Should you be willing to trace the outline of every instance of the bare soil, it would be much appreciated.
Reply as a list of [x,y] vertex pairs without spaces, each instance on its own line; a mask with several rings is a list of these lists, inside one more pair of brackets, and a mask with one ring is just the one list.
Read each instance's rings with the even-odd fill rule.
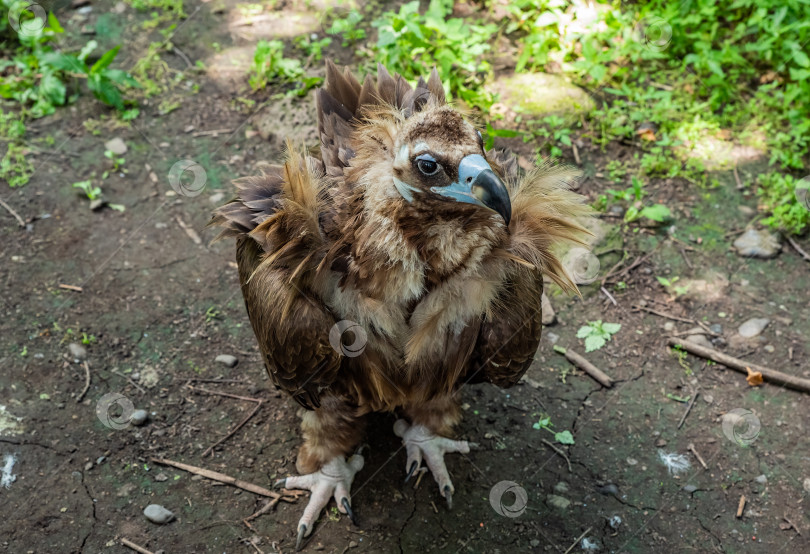
[[[5,210],[0,210],[0,364],[0,424],[0,455],[14,454],[16,481],[0,491],[0,551],[12,553],[129,552],[119,541],[123,537],[154,552],[291,552],[295,545],[295,526],[306,500],[284,504],[246,524],[242,521],[264,505],[263,497],[151,462],[157,456],[212,469],[265,487],[292,473],[300,438],[295,404],[274,390],[265,376],[239,291],[232,243],[208,245],[213,233],[204,229],[213,206],[231,196],[230,179],[254,173],[259,162],[279,160],[282,135],[312,138],[311,97],[293,101],[272,98],[276,90],[247,93],[243,67],[224,78],[213,43],[229,48],[251,44],[230,25],[236,3],[228,1],[224,13],[213,13],[211,4],[188,3],[189,16],[172,40],[191,61],[206,60],[210,72],[189,75],[200,91],[181,86],[170,91],[180,107],[161,116],[158,98],[141,106],[141,116],[126,128],[102,120],[95,135],[82,124],[108,111],[87,97],[33,124],[28,132],[36,174],[25,188],[2,190],[2,196],[30,225],[22,230]],[[711,189],[672,179],[650,183],[650,197],[673,209],[677,240],[663,228],[623,226],[620,218],[602,218],[606,237],[595,247],[604,275],[650,253],[642,263],[605,285],[615,304],[602,292],[600,280],[583,288],[582,298],[550,294],[558,322],[549,327],[526,379],[509,391],[481,384],[463,390],[465,416],[457,435],[480,445],[469,454],[447,457],[456,488],[455,509],[449,513],[430,476],[404,487],[405,455],[392,431],[393,415],[374,415],[367,434],[366,464],[355,480],[352,498],[360,526],[331,510],[323,514],[305,551],[335,552],[577,552],[587,537],[604,552],[810,552],[810,519],[806,510],[810,488],[810,406],[807,395],[771,385],[750,387],[742,374],[666,348],[666,337],[696,326],[687,319],[722,325],[722,351],[793,375],[810,376],[808,265],[788,245],[775,260],[742,259],[729,244],[754,217],[755,196],[737,188],[730,170],[715,173],[723,186]],[[552,351],[552,341],[585,354],[578,327],[597,318],[623,325],[607,346],[586,356],[617,382],[607,390]],[[125,173],[113,173],[102,185],[106,200],[126,206],[123,213],[106,208],[94,213],[70,185],[110,168],[103,143],[116,135],[127,143]],[[635,145],[612,144],[603,150],[591,144],[584,128],[580,151],[585,178],[578,189],[592,200],[614,185],[605,175],[606,163],[635,153]],[[97,415],[97,405],[114,392],[151,414],[143,427],[109,428]],[[167,182],[170,168],[180,159],[193,159],[205,168],[208,183],[198,197],[177,196]],[[723,433],[723,415],[734,409],[750,410],[761,427],[749,445],[740,445]],[[257,414],[208,456],[201,454],[242,420],[255,404],[194,389],[223,392],[264,401]],[[121,32],[100,39],[124,42],[129,64],[154,37]],[[571,430],[576,445],[549,447],[555,436],[532,425],[547,413],[558,430]],[[744,341],[735,336],[738,325],[754,316],[772,320],[759,338]],[[90,385],[82,400],[86,368],[68,353],[68,343],[81,342],[83,332],[96,338],[86,346]],[[154,502],[173,510],[177,520],[161,526],[148,522],[141,512]],[[658,453],[684,454],[691,466],[676,476],[662,463]],[[692,281],[688,293],[673,299],[655,276]],[[512,492],[491,499],[493,488],[506,480],[526,490],[526,509]],[[214,362],[218,354],[232,354],[240,360],[234,369]],[[534,145],[511,141],[506,145],[531,158]],[[746,181],[767,158],[739,168]],[[181,56],[163,56],[173,70],[187,68]],[[131,28],[141,16],[127,8],[122,20]],[[111,6],[100,1],[89,18],[92,22]],[[640,305],[680,319],[674,320],[637,309]],[[680,427],[686,402],[700,393]],[[736,516],[741,495],[747,499],[740,518]],[[336,50],[332,54],[349,63],[351,55]],[[40,140],[49,135],[56,139],[50,149]],[[73,12],[62,10],[63,26]],[[59,285],[81,286],[80,293]]]

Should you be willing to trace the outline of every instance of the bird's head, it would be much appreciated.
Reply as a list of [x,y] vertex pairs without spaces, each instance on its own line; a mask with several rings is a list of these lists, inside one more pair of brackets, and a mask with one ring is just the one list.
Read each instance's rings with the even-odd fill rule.
[[[508,228],[511,217],[511,207],[509,193],[503,181],[487,159],[481,133],[458,112],[448,105],[429,108],[416,113],[404,121],[396,136],[393,146],[392,182],[397,192],[407,203],[447,207],[461,203],[467,208],[493,211],[499,213]],[[466,209],[458,212],[463,213],[470,211]]]

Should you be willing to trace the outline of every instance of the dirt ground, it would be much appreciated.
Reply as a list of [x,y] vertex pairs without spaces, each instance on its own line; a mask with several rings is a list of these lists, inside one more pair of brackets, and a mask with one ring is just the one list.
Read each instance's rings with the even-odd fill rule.
[[[245,92],[245,58],[256,38],[233,24],[235,2],[225,2],[223,11],[191,1],[188,18],[171,39],[192,63],[203,59],[209,71],[187,76],[200,90],[183,83],[141,107],[141,116],[125,128],[100,117],[107,110],[88,98],[33,123],[28,132],[36,174],[25,188],[1,190],[0,196],[29,223],[23,230],[5,210],[0,211],[0,458],[15,480],[0,490],[0,551],[12,553],[126,553],[122,538],[155,552],[291,552],[305,496],[244,523],[267,499],[151,460],[164,458],[210,469],[265,487],[292,473],[300,439],[295,404],[269,386],[241,300],[231,242],[208,245],[214,233],[204,229],[212,208],[232,195],[231,179],[254,172],[258,162],[278,160],[283,136],[312,140],[312,97],[294,101],[271,98],[275,91]],[[621,226],[621,218],[601,217],[602,240],[594,247],[602,268],[595,283],[582,287],[583,298],[549,294],[558,318],[548,329],[527,377],[510,391],[482,384],[463,391],[465,416],[457,435],[480,445],[469,454],[447,456],[455,487],[455,509],[449,513],[429,474],[418,486],[404,485],[405,453],[392,431],[393,415],[373,416],[367,435],[366,463],[352,487],[358,527],[331,509],[323,515],[304,550],[328,552],[620,552],[810,552],[810,440],[808,395],[772,385],[748,386],[744,375],[690,355],[681,357],[666,346],[666,337],[703,325],[714,326],[714,343],[726,353],[797,376],[810,377],[810,318],[808,266],[788,245],[771,260],[741,258],[729,246],[755,216],[756,201],[727,170],[714,173],[722,186],[709,189],[671,178],[650,183],[651,197],[674,210],[674,229]],[[623,325],[610,343],[586,357],[616,380],[612,389],[604,388],[552,350],[553,343],[585,353],[578,327],[597,319]],[[634,145],[612,144],[603,150],[589,142],[585,128],[579,152],[585,177],[578,189],[592,201],[614,185],[605,175],[606,163],[633,155]],[[110,169],[103,144],[116,136],[127,144],[125,173],[114,172],[102,184],[106,199],[127,209],[93,211],[70,185]],[[178,196],[168,182],[171,166],[187,158],[204,168],[207,184],[197,196]],[[125,34],[141,15],[126,7],[118,30],[97,38],[100,43],[127,41],[125,66],[155,37]],[[150,414],[144,426],[110,424],[123,405],[107,410],[112,393]],[[574,446],[555,445],[552,433],[532,426],[547,413],[557,430],[571,430]],[[747,341],[736,335],[739,325],[754,316],[771,320],[760,336]],[[142,510],[155,502],[171,510],[177,519],[162,526],[147,521]],[[658,275],[690,284],[687,293],[674,297],[657,281]],[[672,473],[660,456],[683,454],[690,466]],[[241,429],[204,455],[257,406],[244,398],[261,400],[258,410]],[[766,155],[738,168],[745,181],[768,159]],[[68,349],[86,336],[86,361]],[[108,15],[111,5],[98,2],[88,20]],[[163,57],[173,70],[186,69],[181,55]],[[516,141],[507,145],[529,157],[534,146]],[[233,368],[214,361],[222,353],[237,357]],[[161,98],[176,101],[178,108],[162,115]],[[744,421],[729,425],[731,410],[745,410]],[[348,63],[352,54],[334,49],[330,54]],[[74,11],[58,12],[66,27]]]

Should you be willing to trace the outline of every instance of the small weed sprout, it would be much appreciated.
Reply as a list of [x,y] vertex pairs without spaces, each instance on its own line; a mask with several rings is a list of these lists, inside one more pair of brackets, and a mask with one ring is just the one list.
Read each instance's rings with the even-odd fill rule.
[[621,324],[617,323],[604,323],[600,320],[596,320],[588,323],[580,328],[577,333],[577,338],[584,338],[585,342],[586,352],[590,352],[601,349],[621,328]]

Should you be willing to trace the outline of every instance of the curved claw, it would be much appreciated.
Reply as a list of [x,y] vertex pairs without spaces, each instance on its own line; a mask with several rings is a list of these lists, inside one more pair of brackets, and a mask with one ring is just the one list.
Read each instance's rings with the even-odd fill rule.
[[299,526],[296,545],[295,551],[298,552],[301,548],[303,540],[306,535],[307,528],[306,524],[301,523]]
[[418,462],[414,461],[411,465],[411,466],[408,472],[404,481],[407,485],[408,482],[411,478],[418,467]]
[[354,525],[357,526],[357,521],[355,515],[352,510],[348,500],[348,498],[344,497],[341,499],[341,503],[347,514]]
[[286,483],[287,479],[285,478],[281,478],[283,479],[279,479],[274,483],[273,488],[276,489],[286,488]]
[[446,499],[448,510],[452,511],[453,505],[452,491],[449,485],[444,487],[444,495]]

